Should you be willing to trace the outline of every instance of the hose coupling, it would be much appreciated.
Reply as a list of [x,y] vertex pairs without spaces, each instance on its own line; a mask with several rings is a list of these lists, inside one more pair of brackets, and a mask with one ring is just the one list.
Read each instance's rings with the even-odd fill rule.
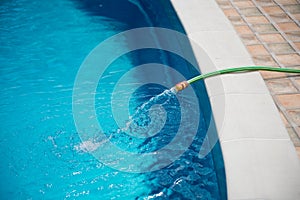
[[190,84],[186,81],[181,81],[183,82],[178,83],[175,85],[175,89],[177,92],[182,90],[188,87],[189,85]]

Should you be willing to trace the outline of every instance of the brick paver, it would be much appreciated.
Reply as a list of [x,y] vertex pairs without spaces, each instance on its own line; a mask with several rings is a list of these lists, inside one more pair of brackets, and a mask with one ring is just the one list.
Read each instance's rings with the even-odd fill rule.
[[287,32],[300,31],[300,27],[299,26],[298,27],[296,23],[292,22],[288,22],[286,23],[279,23],[277,24],[282,31]]
[[291,40],[293,42],[300,42],[300,31],[296,31],[298,32],[290,32],[286,33],[286,35],[290,41]]
[[275,27],[271,24],[256,24],[251,27],[253,28],[255,32],[263,34],[261,33],[277,33],[277,31]]
[[261,41],[267,43],[280,43],[285,42],[285,40],[281,35],[281,34],[276,33],[274,34],[261,34],[260,37]]
[[286,76],[286,75],[282,73],[276,72],[263,71],[261,72],[260,72],[262,76],[265,80],[272,79],[281,78],[285,78]]
[[[300,0],[216,0],[220,7],[231,22],[251,55],[255,64],[282,68],[287,67],[296,68],[300,69]],[[280,115],[295,146],[300,159],[300,76],[283,73],[262,71],[261,74],[278,108]]]
[[293,14],[292,16],[298,21],[300,21],[300,13],[298,14]]
[[276,79],[266,80],[267,85],[271,93],[275,94],[290,93],[296,93],[298,91],[296,87],[295,87],[290,79],[286,78],[281,78]]
[[[257,38],[254,34],[250,34],[246,35],[247,34],[241,36],[242,41],[243,39],[244,44],[249,45],[260,44],[259,40]],[[299,42],[299,46],[300,48],[300,44]]]
[[300,109],[294,109],[296,110],[292,110],[288,111],[288,114],[296,125],[299,126],[300,126]]
[[283,5],[294,5],[298,3],[297,0],[277,0],[276,2]]
[[245,18],[246,21],[251,24],[263,24],[268,23],[268,21],[266,17],[262,16],[249,16]]
[[234,1],[233,3],[236,7],[240,8],[255,7],[255,6],[251,0],[248,0],[244,1]]
[[300,108],[300,94],[280,94],[275,97],[278,99],[279,104],[286,108],[287,109],[295,109]]
[[291,19],[287,14],[283,13],[273,13],[269,14],[269,15],[274,22],[279,23],[287,22],[291,22]]
[[260,56],[252,55],[253,60],[256,65],[261,65],[274,66],[278,66],[275,61],[272,57],[273,56],[267,55]]
[[272,6],[277,5],[272,1],[274,0],[256,0],[256,3],[261,6]]
[[276,54],[294,53],[295,53],[295,50],[287,43],[271,43],[267,45],[268,47],[271,51],[272,52]]
[[258,8],[252,7],[250,8],[243,8],[239,10],[242,15],[247,16],[258,16],[263,14],[257,9]]
[[249,27],[245,25],[241,26],[237,26],[235,27],[237,32],[242,35],[249,34],[253,34],[253,33]]
[[259,44],[260,45],[247,45],[247,47],[248,51],[252,54],[250,55],[257,55],[255,56],[260,55],[268,55],[268,53],[266,49],[263,45]]
[[290,54],[276,55],[276,57],[281,64],[287,67],[294,66],[296,66],[300,64],[300,55],[296,53],[292,54]]
[[294,43],[297,49],[300,50],[300,42],[296,42]]
[[262,7],[263,11],[267,13],[267,14],[271,14],[284,13],[284,11],[278,6],[265,6],[267,7]]

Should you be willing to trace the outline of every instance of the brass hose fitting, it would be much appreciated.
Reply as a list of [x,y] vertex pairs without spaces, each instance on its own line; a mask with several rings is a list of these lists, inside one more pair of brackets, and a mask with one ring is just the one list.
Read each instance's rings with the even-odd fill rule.
[[186,81],[182,81],[182,82],[176,84],[175,87],[176,92],[180,91],[188,87],[189,85],[190,84]]

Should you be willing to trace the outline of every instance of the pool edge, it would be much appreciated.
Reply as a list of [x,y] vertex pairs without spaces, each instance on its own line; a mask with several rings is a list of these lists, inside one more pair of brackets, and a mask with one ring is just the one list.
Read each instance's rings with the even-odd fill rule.
[[[300,164],[295,149],[281,120],[275,105],[259,73],[255,72],[247,74],[233,75],[228,75],[221,77],[216,77],[205,81],[213,112],[220,140],[225,165],[228,199],[296,199],[300,197],[300,172]],[[188,36],[202,48],[207,54],[208,58],[203,57],[203,55],[195,55],[203,74],[217,69],[249,65],[253,65],[251,58],[232,26],[215,1],[195,0],[188,1],[172,0],[171,1],[185,29]],[[224,87],[220,90],[220,84]]]

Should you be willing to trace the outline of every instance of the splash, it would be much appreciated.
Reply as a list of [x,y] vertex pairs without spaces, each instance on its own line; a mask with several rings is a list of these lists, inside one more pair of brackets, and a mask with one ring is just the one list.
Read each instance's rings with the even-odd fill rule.
[[133,115],[129,116],[129,120],[127,122],[125,127],[118,129],[118,133],[124,132],[135,137],[141,138],[145,138],[150,137],[154,135],[159,132],[164,125],[166,121],[166,116],[167,114],[164,107],[168,105],[171,100],[176,97],[176,90],[172,88],[161,93],[153,97],[138,107]]
[[90,153],[96,150],[102,145],[110,140],[112,136],[111,136],[105,140],[101,141],[97,141],[96,139],[91,140],[81,141],[83,142],[79,144],[74,146],[74,149],[77,151],[85,152],[86,153]]

